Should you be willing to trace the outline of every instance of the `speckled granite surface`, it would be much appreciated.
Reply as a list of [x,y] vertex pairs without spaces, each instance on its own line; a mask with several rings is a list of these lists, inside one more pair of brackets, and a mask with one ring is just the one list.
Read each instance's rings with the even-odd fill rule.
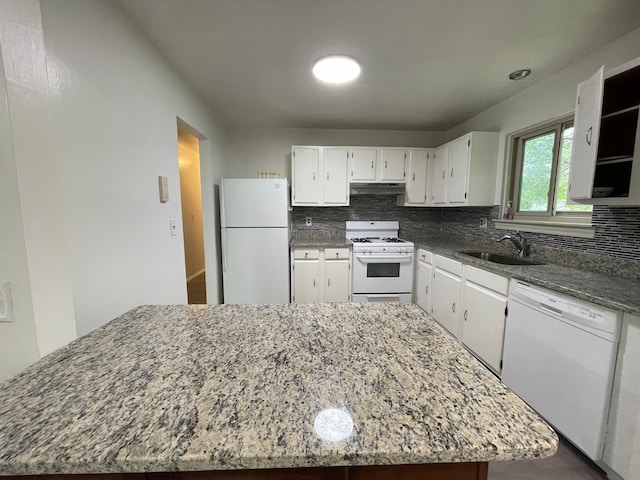
[[620,311],[627,312],[640,315],[640,281],[623,277],[562,266],[555,264],[516,266],[503,265],[465,255],[459,251],[468,250],[485,250],[485,245],[479,245],[475,248],[467,244],[446,242],[430,239],[419,239],[414,239],[416,250],[420,248],[455,259],[468,264],[512,278],[519,279],[532,284],[548,288],[554,291],[568,295]]
[[[127,472],[476,461],[545,457],[556,452],[557,435],[515,395],[414,304],[294,304],[275,306],[144,306],[133,310],[38,362],[0,387],[0,474],[18,474]],[[344,441],[323,441],[314,431],[314,417],[326,408],[338,408],[352,416],[353,432]]]

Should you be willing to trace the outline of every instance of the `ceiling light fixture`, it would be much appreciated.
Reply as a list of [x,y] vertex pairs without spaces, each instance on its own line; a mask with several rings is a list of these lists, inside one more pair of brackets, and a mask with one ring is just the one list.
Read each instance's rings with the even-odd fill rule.
[[522,69],[513,72],[509,75],[509,79],[514,80],[521,80],[527,77],[531,74],[531,70],[529,69]]
[[343,55],[331,55],[319,59],[314,65],[312,71],[315,77],[322,81],[327,83],[338,84],[346,83],[352,81],[360,75],[361,69],[360,65],[354,58]]

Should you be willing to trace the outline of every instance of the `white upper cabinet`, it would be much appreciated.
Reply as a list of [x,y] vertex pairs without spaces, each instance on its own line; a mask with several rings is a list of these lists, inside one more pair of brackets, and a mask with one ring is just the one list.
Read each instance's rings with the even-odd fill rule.
[[322,204],[339,205],[348,205],[348,186],[347,179],[348,159],[349,151],[345,148],[325,148],[323,153],[322,200]]
[[467,188],[469,159],[471,136],[467,135],[451,142],[450,146],[447,179],[447,199],[449,203],[465,204],[467,200]]
[[640,205],[640,168],[637,161],[640,156],[640,115],[640,57],[606,73],[603,67],[589,79],[578,86],[574,127],[574,138],[570,171],[569,199],[578,203],[614,205]]
[[292,205],[317,205],[319,202],[319,162],[321,147],[292,147]]
[[407,152],[407,164],[406,169],[407,173],[406,180],[406,190],[405,205],[425,205],[429,199],[427,189],[427,176],[429,160],[431,156],[431,151],[427,149],[409,149]]
[[449,143],[435,150],[434,157],[430,170],[431,186],[431,203],[435,205],[447,204],[447,176],[450,146]]
[[377,148],[369,148],[364,147],[360,148],[350,148],[349,169],[349,182],[363,182],[374,181],[376,178],[377,152]]
[[310,205],[317,206],[340,206],[349,204],[348,185],[347,179],[348,157],[349,152],[347,148],[343,147],[293,146],[291,155],[292,161],[292,206]]
[[430,170],[431,203],[435,205],[460,206],[491,206],[495,204],[495,192],[498,158],[499,132],[471,132],[448,143],[436,149]]
[[[578,90],[576,102],[572,154],[569,185],[569,194],[572,199],[591,199],[592,193],[599,134],[604,80],[604,67],[601,67],[590,79],[578,85]],[[579,168],[573,168],[577,161],[581,164]]]
[[378,150],[378,161],[379,169],[378,180],[386,182],[405,182],[405,169],[406,151],[402,148],[382,148]]

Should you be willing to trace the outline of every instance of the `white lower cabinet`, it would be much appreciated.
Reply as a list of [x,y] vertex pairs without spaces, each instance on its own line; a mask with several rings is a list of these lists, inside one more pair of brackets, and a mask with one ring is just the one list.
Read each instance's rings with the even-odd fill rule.
[[431,294],[433,271],[433,256],[431,252],[420,249],[417,252],[417,258],[418,260],[416,269],[415,290],[415,303],[419,306],[426,312],[431,314],[432,310]]
[[463,271],[463,280],[461,300],[461,308],[462,316],[458,332],[458,339],[495,372],[499,374],[501,370],[501,366],[509,280],[506,278],[466,264]]
[[618,475],[627,480],[640,478],[640,329],[640,316],[624,314],[622,324],[621,334],[612,394],[607,432],[603,459],[606,465],[615,471]]
[[291,274],[292,288],[292,302],[297,303],[324,302],[349,302],[351,293],[351,257],[349,248],[295,248],[292,252],[292,270]]
[[432,317],[437,321],[454,336],[458,337],[458,330],[462,276],[462,265],[460,262],[435,254],[432,287]]

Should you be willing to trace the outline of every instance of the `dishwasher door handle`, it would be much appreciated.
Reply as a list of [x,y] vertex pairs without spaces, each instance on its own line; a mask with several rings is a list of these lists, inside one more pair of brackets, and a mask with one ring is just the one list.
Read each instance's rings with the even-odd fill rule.
[[563,314],[562,310],[556,308],[545,304],[540,303],[540,307],[541,309],[559,316],[563,316]]

